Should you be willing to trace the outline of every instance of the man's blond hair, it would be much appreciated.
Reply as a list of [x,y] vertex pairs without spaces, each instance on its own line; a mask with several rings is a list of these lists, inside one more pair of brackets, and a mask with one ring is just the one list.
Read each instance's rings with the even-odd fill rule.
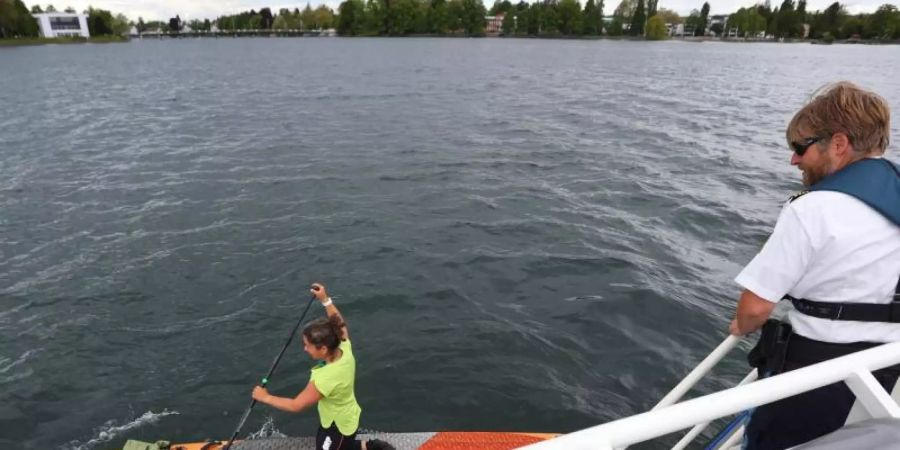
[[[879,155],[884,153],[888,147],[890,136],[890,109],[885,99],[873,92],[846,81],[826,85],[815,92],[809,102],[794,115],[787,128],[786,137],[789,143],[811,137],[817,137],[826,140],[836,133],[842,133],[847,136],[855,152],[867,155]],[[801,131],[808,134],[800,135]]]

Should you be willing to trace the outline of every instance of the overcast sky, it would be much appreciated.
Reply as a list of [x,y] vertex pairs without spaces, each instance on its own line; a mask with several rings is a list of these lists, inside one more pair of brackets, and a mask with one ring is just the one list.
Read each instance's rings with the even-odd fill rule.
[[[284,7],[294,8],[298,7],[302,9],[306,4],[306,0],[293,1],[287,0],[108,0],[42,0],[38,2],[31,0],[22,0],[30,7],[36,3],[44,7],[51,2],[59,11],[70,5],[79,11],[85,10],[88,5],[124,14],[135,21],[140,16],[147,20],[163,20],[178,14],[183,19],[199,19],[208,18],[212,19],[225,14],[231,14],[250,9],[258,9],[269,6],[275,12]],[[739,8],[752,5],[761,2],[756,0],[709,0],[711,7],[711,14],[725,14],[733,12]],[[898,4],[895,0],[848,0],[842,2],[851,13],[871,12],[884,3]],[[700,9],[704,0],[659,0],[660,7],[674,10],[683,15],[689,14],[692,9]],[[835,0],[807,0],[807,10],[811,11],[824,9]],[[314,7],[323,2],[336,10],[342,0],[315,0],[310,2]],[[620,0],[605,0],[605,13],[611,12]],[[770,0],[773,7],[779,5],[782,0]],[[485,6],[490,7],[494,0],[485,0]]]

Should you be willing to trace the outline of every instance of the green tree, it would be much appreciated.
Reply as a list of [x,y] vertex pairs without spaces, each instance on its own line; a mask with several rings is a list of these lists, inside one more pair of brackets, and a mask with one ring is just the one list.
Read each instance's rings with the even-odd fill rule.
[[700,14],[700,21],[699,26],[698,35],[703,36],[706,34],[706,28],[708,23],[708,19],[710,8],[709,2],[704,2],[701,9]]
[[606,33],[612,36],[619,36],[623,35],[624,31],[624,22],[625,18],[621,15],[615,14]]
[[430,16],[430,2],[427,0],[415,0],[417,12],[416,13],[416,19],[414,27],[414,33],[419,34],[426,34],[431,33],[429,20]]
[[37,5],[33,5],[30,11],[32,14],[36,14],[43,13],[41,6],[36,4]]
[[545,35],[555,35],[559,33],[559,27],[558,6],[556,0],[544,0],[542,4],[540,19],[540,27],[541,31],[540,34]]
[[332,10],[328,7],[323,4],[317,7],[314,11],[315,22],[318,28],[323,29],[329,29],[333,27],[334,14]]
[[776,7],[771,13],[770,17],[767,21],[767,34],[773,36],[779,36],[779,19],[778,21],[779,13],[779,9]]
[[307,3],[300,15],[301,29],[308,30],[315,28],[316,19],[314,10],[311,7],[310,3]]
[[448,24],[448,31],[452,33],[458,33],[463,31],[462,21],[463,11],[462,0],[450,0],[447,2]]
[[481,0],[461,0],[460,23],[463,31],[468,35],[479,35],[483,34],[486,25],[485,20],[486,10]]
[[[520,1],[509,14],[513,16],[512,20],[514,29],[514,34],[519,35],[527,35],[528,31],[530,10],[530,5],[523,0]],[[506,20],[506,15],[504,18],[504,23]]]
[[801,37],[803,31],[800,16],[796,8],[793,0],[784,0],[781,5],[776,16],[777,26],[777,36],[789,38]]
[[650,40],[664,40],[668,38],[668,31],[663,18],[658,15],[653,15],[647,22],[646,37]]
[[361,0],[345,0],[339,7],[339,17],[337,29],[338,34],[345,36],[354,36],[362,34],[365,22],[365,6]]
[[17,28],[18,12],[16,11],[15,4],[10,0],[0,0],[0,38],[10,38],[17,35]]
[[124,14],[118,13],[113,17],[112,22],[112,34],[119,36],[126,36],[129,34],[130,30],[129,20]]
[[637,5],[636,0],[622,0],[619,4],[614,11],[613,16],[617,15],[622,16],[623,20],[630,21],[631,18]]
[[[295,7],[286,18],[289,28],[293,30],[298,30],[302,29],[301,11]],[[362,4],[363,8],[364,10],[364,4]],[[362,0],[359,1],[362,2]]]
[[387,20],[386,17],[386,11],[382,0],[367,0],[365,10],[365,19],[364,34],[369,35],[379,35],[387,32],[384,26]]
[[746,32],[749,13],[747,8],[739,8],[736,12],[729,15],[726,21],[728,29],[727,32],[730,33],[735,29],[739,36],[744,34]]
[[582,14],[580,5],[577,0],[560,0],[557,7],[558,21],[558,30],[564,35],[578,35],[582,34],[583,22]]
[[[535,36],[539,35],[541,31],[541,16],[542,8],[540,4],[536,2],[531,5],[526,12],[523,13],[527,19],[525,28],[528,35]],[[521,22],[519,27],[523,29],[523,25]]]
[[288,30],[288,21],[286,15],[280,14],[274,18],[272,29],[277,30]]
[[656,15],[658,11],[658,0],[648,0],[647,7],[647,11],[646,16],[648,17],[652,17]]
[[27,7],[21,0],[15,0],[14,3],[15,8],[18,14],[17,25],[19,35],[26,37],[37,37],[39,34],[39,27],[36,20],[32,16]]
[[[176,33],[180,33],[182,26],[182,22],[179,15],[175,15],[177,16],[169,19],[168,28],[170,32]],[[95,31],[91,30],[91,34],[93,35]]]
[[389,12],[391,19],[388,34],[393,35],[406,35],[415,32],[415,26],[418,20],[419,9],[416,0],[392,0]]
[[501,26],[501,35],[506,36],[511,36],[516,34],[516,15],[518,11],[514,10],[505,14],[502,21]]
[[590,36],[594,36],[599,35],[602,28],[602,16],[598,15],[598,10],[593,0],[588,0],[583,11],[583,19],[582,34]]
[[673,11],[665,8],[659,8],[656,15],[660,16],[663,19],[664,23],[671,24],[680,24],[684,22],[680,15]]
[[728,16],[728,27],[732,29],[737,29],[738,36],[751,37],[755,37],[761,32],[766,30],[766,18],[759,14],[759,10],[754,7],[750,8],[742,8],[732,15]]
[[496,15],[499,13],[503,13],[505,14],[510,12],[513,8],[512,3],[508,0],[495,0],[495,1],[488,13],[491,15]]
[[596,4],[597,6],[597,15],[599,23],[599,34],[604,34],[604,0],[597,0]]
[[765,2],[761,3],[757,3],[756,8],[761,15],[766,18],[767,23],[775,16],[771,7],[770,0],[766,0]]
[[451,21],[446,0],[430,0],[427,19],[428,29],[429,33],[446,34],[451,28]]
[[696,9],[691,11],[690,15],[685,19],[684,24],[684,34],[687,35],[696,36],[698,32],[702,25],[702,20],[700,16],[700,12]]
[[750,37],[755,37],[766,30],[767,24],[765,18],[759,13],[758,9],[753,9],[748,12],[747,21],[747,27],[745,31],[745,36]]
[[114,19],[110,11],[89,7],[87,13],[87,22],[90,35],[94,36],[111,35],[115,34],[114,26],[115,27]]
[[867,21],[865,22],[863,36],[868,39],[875,39],[886,40],[892,38],[900,25],[900,17],[896,6],[889,4],[884,4],[878,8],[876,12],[869,16]]
[[52,4],[48,4],[44,11],[47,13],[53,13],[57,12],[57,10]]
[[149,30],[158,30],[162,31],[166,29],[167,25],[165,22],[161,21],[148,21],[146,24],[146,29]]
[[37,37],[39,32],[37,23],[25,5],[21,0],[0,0],[0,38],[23,37]]
[[836,36],[840,34],[840,30],[847,15],[846,12],[839,2],[834,2],[823,12],[822,17],[823,28],[824,32],[829,32],[833,35]]
[[269,7],[263,7],[259,12],[260,22],[259,29],[271,29],[274,21],[274,17]]
[[633,36],[643,36],[644,32],[645,25],[646,19],[645,11],[644,0],[638,0],[638,2],[631,20],[631,26],[630,24],[629,34]]
[[844,20],[840,29],[840,37],[846,39],[862,37],[865,25],[864,21],[858,16],[849,16]]

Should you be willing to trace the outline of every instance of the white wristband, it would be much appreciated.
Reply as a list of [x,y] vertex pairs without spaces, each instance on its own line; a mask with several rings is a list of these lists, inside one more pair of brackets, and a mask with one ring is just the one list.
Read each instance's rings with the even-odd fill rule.
[[322,303],[322,306],[325,307],[329,306],[333,304],[333,302],[331,298],[327,298],[329,299],[327,301]]

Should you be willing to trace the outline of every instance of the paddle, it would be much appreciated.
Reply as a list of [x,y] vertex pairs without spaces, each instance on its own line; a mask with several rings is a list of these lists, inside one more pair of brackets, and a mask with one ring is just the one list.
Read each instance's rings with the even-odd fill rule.
[[[292,331],[280,353],[278,354],[273,363],[266,376],[261,380],[260,384],[261,388],[266,386],[285,352],[293,339],[297,331],[302,323],[305,316],[316,297],[314,294],[309,301],[303,313]],[[256,403],[258,402],[253,398],[248,408],[245,411],[235,431],[227,443],[223,448],[223,450],[229,450],[235,438],[236,438]]]

